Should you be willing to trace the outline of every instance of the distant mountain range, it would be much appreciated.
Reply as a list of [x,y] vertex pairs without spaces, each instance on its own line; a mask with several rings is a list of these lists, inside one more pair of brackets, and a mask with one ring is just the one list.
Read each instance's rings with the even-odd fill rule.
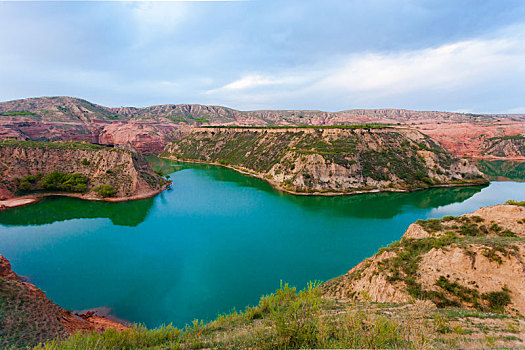
[[[473,148],[475,155],[479,153],[480,137],[497,137],[517,134],[525,132],[525,114],[477,114],[430,111],[413,111],[401,109],[360,109],[332,112],[305,110],[274,110],[240,111],[226,107],[190,104],[169,104],[141,108],[131,107],[107,107],[98,105],[82,99],[70,97],[40,97],[0,102],[0,139],[12,138],[22,140],[84,140],[95,143],[112,145],[130,143],[142,152],[161,152],[169,141],[183,137],[194,127],[205,125],[324,125],[374,123],[408,124],[435,138],[452,151],[459,155],[468,154]],[[450,138],[448,134],[455,134],[459,130],[465,131],[463,135]],[[468,123],[476,126],[474,128],[466,127]],[[452,126],[452,124],[463,124],[460,126]]]

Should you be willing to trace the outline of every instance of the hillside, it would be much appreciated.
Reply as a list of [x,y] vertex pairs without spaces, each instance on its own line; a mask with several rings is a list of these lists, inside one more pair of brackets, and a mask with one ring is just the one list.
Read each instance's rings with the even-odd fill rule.
[[7,199],[23,195],[30,195],[45,193],[65,193],[74,194],[79,197],[88,199],[105,197],[112,200],[132,198],[143,198],[152,196],[164,189],[167,181],[154,172],[149,164],[140,153],[132,149],[112,148],[81,142],[51,142],[19,141],[0,141],[0,199]]
[[481,184],[486,182],[481,173],[466,160],[461,160],[444,150],[429,138],[415,130],[400,128],[387,128],[378,126],[356,127],[294,128],[244,128],[240,127],[216,128],[197,128],[186,137],[167,146],[161,156],[171,159],[212,163],[228,166],[264,179],[280,190],[302,194],[340,194],[376,191],[410,190],[454,184]]
[[494,137],[485,139],[483,143],[483,148],[482,155],[497,158],[501,158],[518,160],[525,161],[525,137],[522,133],[517,135],[500,137]]
[[381,249],[376,255],[362,262],[344,275],[327,282],[323,286],[325,295],[338,298],[366,299],[374,302],[391,303],[405,303],[413,299],[428,300],[440,307],[466,307],[486,311],[525,315],[525,207],[518,205],[499,205],[480,209],[476,212],[458,217],[446,217],[439,219],[420,220],[409,227],[401,240]]
[[190,104],[170,104],[140,108],[132,107],[104,107],[81,99],[69,97],[38,97],[4,102],[0,102],[0,139],[12,138],[20,140],[55,141],[81,140],[106,145],[123,145],[129,143],[141,152],[158,153],[172,140],[179,139],[188,133],[192,128],[204,125],[255,125],[262,126],[283,125],[326,125],[368,123],[377,123],[408,124],[442,143],[447,150],[457,155],[480,155],[482,142],[485,137],[502,137],[525,132],[525,115],[498,115],[459,113],[431,111],[414,111],[399,109],[359,109],[334,112],[295,110],[275,110],[241,111],[225,107]]
[[117,323],[90,313],[77,315],[63,309],[48,299],[44,293],[32,284],[24,281],[16,273],[11,270],[11,264],[0,254],[0,348],[8,348],[12,346],[19,348],[34,345],[57,338],[64,338],[76,332],[97,332],[112,328],[122,330],[127,327]]

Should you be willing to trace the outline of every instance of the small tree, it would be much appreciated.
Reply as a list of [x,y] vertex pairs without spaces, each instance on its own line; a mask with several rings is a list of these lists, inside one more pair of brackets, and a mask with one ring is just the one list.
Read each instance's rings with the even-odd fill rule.
[[99,196],[104,197],[102,198],[110,197],[114,196],[117,192],[116,190],[113,186],[105,184],[103,184],[98,186],[93,190],[97,192]]

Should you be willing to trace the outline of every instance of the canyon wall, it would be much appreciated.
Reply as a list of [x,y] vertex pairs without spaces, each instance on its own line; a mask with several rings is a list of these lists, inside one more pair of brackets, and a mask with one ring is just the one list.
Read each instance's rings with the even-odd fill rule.
[[47,141],[65,141],[78,140],[107,145],[121,145],[129,143],[141,152],[150,153],[159,153],[170,141],[182,138],[192,129],[204,125],[281,126],[354,124],[363,123],[383,123],[408,125],[439,141],[448,151],[458,156],[491,157],[482,154],[483,149],[482,144],[485,138],[511,136],[525,132],[525,115],[500,115],[461,113],[430,111],[413,111],[401,109],[359,109],[334,112],[295,110],[274,110],[240,111],[225,107],[190,104],[170,104],[140,108],[132,107],[108,107],[97,105],[81,99],[69,97],[40,97],[4,102],[0,102],[0,139],[7,139]]
[[107,147],[80,142],[45,142],[23,141],[0,141],[0,199],[11,198],[19,194],[18,187],[21,179],[29,175],[36,177],[50,174],[54,171],[69,174],[77,173],[88,179],[86,190],[81,193],[81,198],[97,198],[96,186],[109,185],[115,189],[114,198],[127,198],[151,196],[162,190],[166,186],[166,181],[153,171],[146,159],[138,151],[131,149],[115,148]]
[[347,128],[245,128],[238,127],[217,128],[195,128],[188,136],[167,146],[161,156],[172,159],[220,164],[255,175],[269,182],[278,189],[293,193],[339,194],[375,191],[411,190],[453,184],[481,184],[486,182],[481,172],[467,160],[459,159],[442,148],[432,140],[416,130],[404,128],[363,127]]

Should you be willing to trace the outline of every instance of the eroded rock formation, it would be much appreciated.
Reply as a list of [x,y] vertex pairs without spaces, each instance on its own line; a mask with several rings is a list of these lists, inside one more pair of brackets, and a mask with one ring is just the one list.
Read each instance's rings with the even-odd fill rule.
[[269,182],[278,189],[294,193],[340,194],[379,190],[387,191],[400,190],[409,190],[454,184],[478,184],[487,182],[480,171],[466,160],[459,159],[446,151],[426,136],[414,129],[402,128],[254,128],[231,127],[233,128],[197,128],[186,137],[167,146],[161,156],[173,159],[206,162],[230,166],[235,169],[255,175]]
[[357,265],[346,274],[325,283],[323,287],[326,296],[340,298],[350,298],[380,302],[408,302],[415,299],[427,299],[439,306],[460,306],[492,311],[525,314],[525,207],[516,205],[499,205],[480,209],[473,213],[457,217],[445,217],[441,220],[433,219],[416,222],[409,227],[401,240],[381,250],[376,254]]

